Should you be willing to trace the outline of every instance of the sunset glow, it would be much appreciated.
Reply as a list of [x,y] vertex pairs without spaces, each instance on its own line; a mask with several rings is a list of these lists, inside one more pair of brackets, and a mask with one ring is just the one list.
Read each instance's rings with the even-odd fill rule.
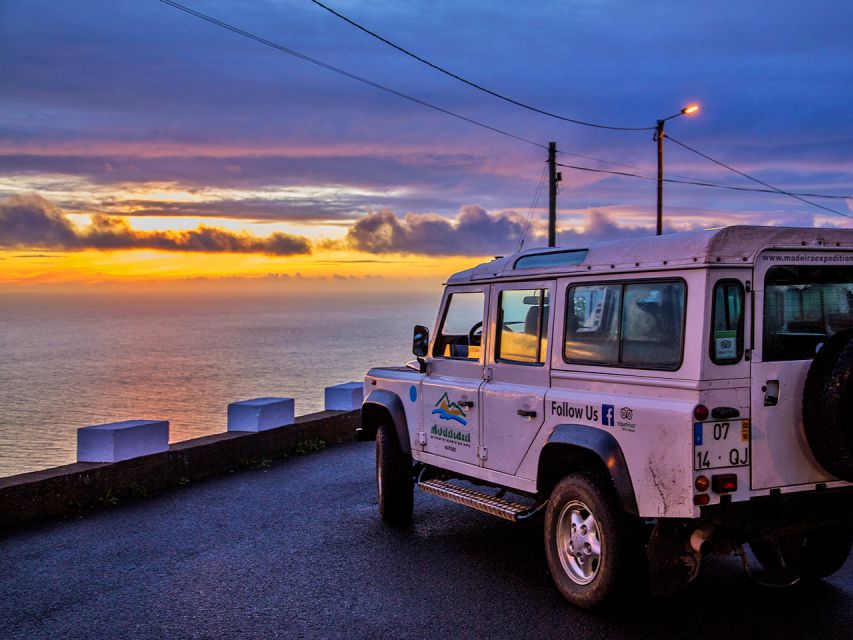
[[[649,130],[658,115],[686,104],[681,113],[703,115],[689,124],[673,120],[666,133],[788,191],[839,196],[853,194],[849,113],[852,107],[844,79],[853,71],[846,7],[833,18],[788,2],[786,10],[759,17],[736,7],[691,6],[691,29],[667,29],[644,9],[604,3],[595,12],[553,4],[521,15],[492,7],[494,20],[480,21],[481,3],[433,5],[425,22],[419,4],[387,10],[360,2],[346,6],[354,17],[479,81],[529,103],[585,120],[639,128],[628,133],[581,127],[522,110],[441,76],[320,12],[309,4],[261,3],[248,13],[220,0],[198,0],[193,7],[461,116],[457,118],[305,63],[155,3],[117,3],[108,16],[85,3],[10,2],[0,15],[0,87],[0,282],[5,287],[68,283],[186,281],[200,278],[255,279],[274,276],[371,279],[372,287],[413,278],[429,282],[486,259],[546,243],[547,197],[541,185],[547,141],[556,140],[562,178],[558,200],[559,244],[568,246],[655,233],[655,154]],[[759,186],[673,144],[667,144],[667,178],[665,222],[665,232],[738,224],[850,227],[853,199],[816,199],[823,209],[782,195],[687,185],[690,181],[750,188]],[[767,60],[786,73],[782,83],[768,73]],[[541,47],[530,48],[529,33],[542,34]],[[601,32],[620,34],[604,47]],[[735,24],[745,37],[731,36]]]

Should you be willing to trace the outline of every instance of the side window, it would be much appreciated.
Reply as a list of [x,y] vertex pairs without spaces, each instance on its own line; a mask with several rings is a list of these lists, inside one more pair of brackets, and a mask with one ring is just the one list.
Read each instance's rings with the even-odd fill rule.
[[736,280],[727,279],[718,281],[714,287],[713,300],[713,320],[710,350],[711,359],[715,364],[722,365],[735,364],[741,361],[744,349],[744,320],[743,316],[744,292],[742,284]]
[[547,338],[549,307],[549,291],[545,289],[533,290],[505,290],[500,293],[497,332],[496,360],[528,364],[544,364],[547,352]]
[[621,364],[630,366],[659,368],[677,368],[681,362],[684,309],[684,284],[680,282],[660,282],[656,283],[626,284],[624,292],[623,305],[622,340]]
[[472,360],[479,360],[481,352],[482,330],[484,307],[484,294],[480,292],[462,292],[451,294],[448,299],[447,308],[433,348],[433,356],[437,357]]
[[620,322],[622,285],[596,285],[571,287],[569,291],[564,354],[566,359],[572,361],[607,363],[617,362],[619,353],[618,330]]
[[566,319],[564,356],[567,361],[655,369],[676,369],[681,365],[683,346],[683,332],[685,312],[685,284],[679,281],[629,283],[573,286],[569,288]]

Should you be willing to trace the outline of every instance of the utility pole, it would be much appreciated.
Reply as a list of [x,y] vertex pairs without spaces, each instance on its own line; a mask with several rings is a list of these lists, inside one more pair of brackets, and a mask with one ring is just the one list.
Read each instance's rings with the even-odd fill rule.
[[663,161],[664,119],[659,119],[657,122],[655,136],[657,144],[657,220],[656,235],[662,235],[663,229]]
[[664,128],[665,122],[671,119],[684,115],[691,115],[697,113],[700,108],[698,104],[693,104],[683,108],[677,113],[666,118],[657,120],[653,140],[657,142],[657,222],[656,231],[657,235],[662,235],[663,231],[663,193],[664,171],[663,165],[664,137],[665,139]]
[[556,170],[556,142],[549,142],[548,153],[549,175],[549,217],[548,240],[548,247],[556,247],[556,212],[557,190],[557,183],[561,177]]

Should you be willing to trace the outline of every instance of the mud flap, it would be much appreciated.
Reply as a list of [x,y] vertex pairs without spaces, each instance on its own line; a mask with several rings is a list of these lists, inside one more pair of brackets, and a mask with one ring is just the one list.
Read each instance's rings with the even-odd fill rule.
[[666,520],[659,520],[655,526],[646,548],[649,567],[650,586],[653,594],[657,596],[673,593],[682,589],[698,576],[700,566],[701,554],[690,548],[690,537],[695,527],[695,523]]

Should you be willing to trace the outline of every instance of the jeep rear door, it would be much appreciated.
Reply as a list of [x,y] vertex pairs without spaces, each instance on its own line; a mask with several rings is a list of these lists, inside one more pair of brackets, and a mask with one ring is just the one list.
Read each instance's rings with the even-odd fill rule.
[[757,257],[754,270],[755,304],[755,351],[751,366],[752,468],[752,489],[762,489],[825,482],[833,479],[819,464],[811,453],[804,434],[802,411],[804,383],[814,354],[827,337],[842,329],[853,327],[853,255],[844,252],[764,251]]

